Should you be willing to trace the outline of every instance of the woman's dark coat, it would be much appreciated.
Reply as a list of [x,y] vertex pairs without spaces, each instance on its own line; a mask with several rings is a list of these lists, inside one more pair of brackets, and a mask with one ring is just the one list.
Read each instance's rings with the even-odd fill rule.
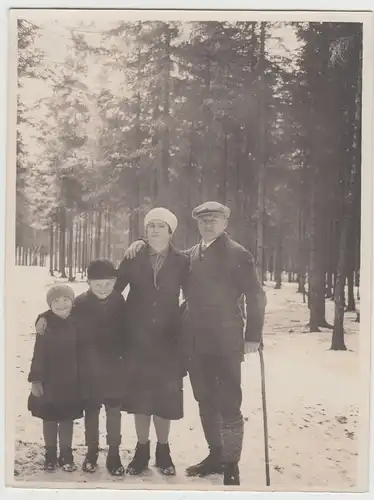
[[189,258],[170,245],[168,253],[154,283],[154,273],[147,244],[133,259],[124,259],[119,268],[116,289],[121,292],[130,284],[130,289],[126,303],[126,325],[127,339],[126,364],[128,368],[130,392],[125,404],[125,409],[131,413],[154,414],[164,418],[178,419],[183,417],[183,378],[185,371],[181,349],[181,319],[179,303],[181,289],[185,286],[189,269]]
[[43,314],[47,321],[47,327],[44,335],[37,335],[28,380],[30,382],[41,382],[43,386],[43,395],[39,397],[30,394],[28,401],[28,408],[33,416],[53,421],[82,418],[82,409],[79,396],[78,383],[77,336],[76,326],[71,316],[65,319],[60,318],[50,310]]

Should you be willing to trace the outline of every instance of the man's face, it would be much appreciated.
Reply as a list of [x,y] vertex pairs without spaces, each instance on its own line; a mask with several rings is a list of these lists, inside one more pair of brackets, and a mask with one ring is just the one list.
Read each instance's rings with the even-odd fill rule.
[[101,300],[105,300],[112,292],[114,288],[116,282],[116,278],[108,278],[110,279],[89,280],[89,285],[92,292],[95,296]]
[[198,226],[200,233],[202,237],[205,242],[209,242],[217,238],[224,232],[226,228],[228,223],[228,219],[224,215],[217,213],[212,213],[203,215],[198,218]]

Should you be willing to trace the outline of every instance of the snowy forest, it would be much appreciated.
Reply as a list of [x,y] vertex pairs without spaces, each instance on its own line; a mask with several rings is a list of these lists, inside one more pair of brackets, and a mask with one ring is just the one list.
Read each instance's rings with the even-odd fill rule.
[[[362,24],[350,23],[285,23],[242,21],[168,22],[164,21],[114,22],[112,27],[101,29],[99,23],[60,27],[18,19],[18,54],[16,264],[49,266],[50,274],[72,281],[83,276],[89,259],[103,257],[119,262],[127,245],[143,234],[143,214],[153,206],[166,206],[177,215],[179,224],[174,243],[182,249],[198,242],[197,227],[191,216],[192,208],[206,200],[218,200],[232,209],[228,233],[253,253],[264,282],[272,282],[277,290],[287,281],[292,282],[311,313],[308,326],[312,333],[324,328],[332,329],[332,350],[346,350],[343,325],[345,311],[355,311],[359,293],[360,264]],[[334,323],[328,324],[325,312],[327,299],[334,301]],[[60,61],[52,56],[54,46],[62,46]],[[30,100],[38,83],[43,91]]]

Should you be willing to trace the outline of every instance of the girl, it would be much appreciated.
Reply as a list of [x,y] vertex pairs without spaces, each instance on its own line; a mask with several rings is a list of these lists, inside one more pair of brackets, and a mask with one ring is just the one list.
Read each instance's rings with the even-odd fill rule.
[[149,432],[152,415],[157,436],[156,457],[156,465],[164,475],[175,475],[176,471],[171,457],[168,439],[171,420],[181,419],[183,415],[183,381],[184,371],[179,340],[180,326],[179,295],[187,276],[189,267],[189,259],[173,247],[171,238],[177,227],[177,220],[174,214],[163,208],[157,208],[150,211],[145,218],[145,227],[148,243],[136,256],[133,260],[125,259],[120,263],[116,287],[121,293],[129,283],[130,289],[126,303],[126,327],[128,343],[126,354],[127,364],[129,374],[128,383],[130,389],[126,399],[125,408],[129,413],[135,414],[135,423],[138,442],[133,459],[126,470],[131,474],[140,474],[148,465],[150,454]]
[[[61,466],[63,470],[71,472],[76,469],[73,458],[72,449],[73,421],[83,416],[79,398],[78,385],[77,341],[75,325],[70,314],[74,300],[74,292],[68,285],[56,285],[49,289],[47,296],[47,302],[50,309],[42,315],[47,319],[47,326],[43,335],[37,335],[28,380],[31,384],[31,391],[28,401],[28,408],[33,416],[43,419],[43,432],[46,450],[45,457],[45,469],[50,472],[56,469],[57,464]],[[59,441],[60,454],[57,460],[57,437]]]

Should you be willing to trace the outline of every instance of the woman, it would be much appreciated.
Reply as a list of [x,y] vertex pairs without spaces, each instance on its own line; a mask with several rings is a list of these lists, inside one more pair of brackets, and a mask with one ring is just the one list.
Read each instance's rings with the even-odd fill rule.
[[116,288],[121,293],[129,283],[130,289],[126,303],[126,324],[128,348],[126,356],[129,375],[127,382],[130,387],[124,410],[135,415],[135,423],[138,442],[136,448],[134,457],[126,470],[131,474],[139,474],[148,467],[150,456],[149,434],[152,415],[157,437],[156,456],[156,465],[164,475],[175,475],[176,471],[171,457],[168,439],[171,421],[183,418],[183,377],[185,373],[180,344],[180,320],[179,297],[189,271],[189,259],[171,244],[171,239],[177,227],[177,219],[173,213],[163,208],[156,208],[147,213],[144,221],[147,243],[134,259],[124,259],[119,266]]

